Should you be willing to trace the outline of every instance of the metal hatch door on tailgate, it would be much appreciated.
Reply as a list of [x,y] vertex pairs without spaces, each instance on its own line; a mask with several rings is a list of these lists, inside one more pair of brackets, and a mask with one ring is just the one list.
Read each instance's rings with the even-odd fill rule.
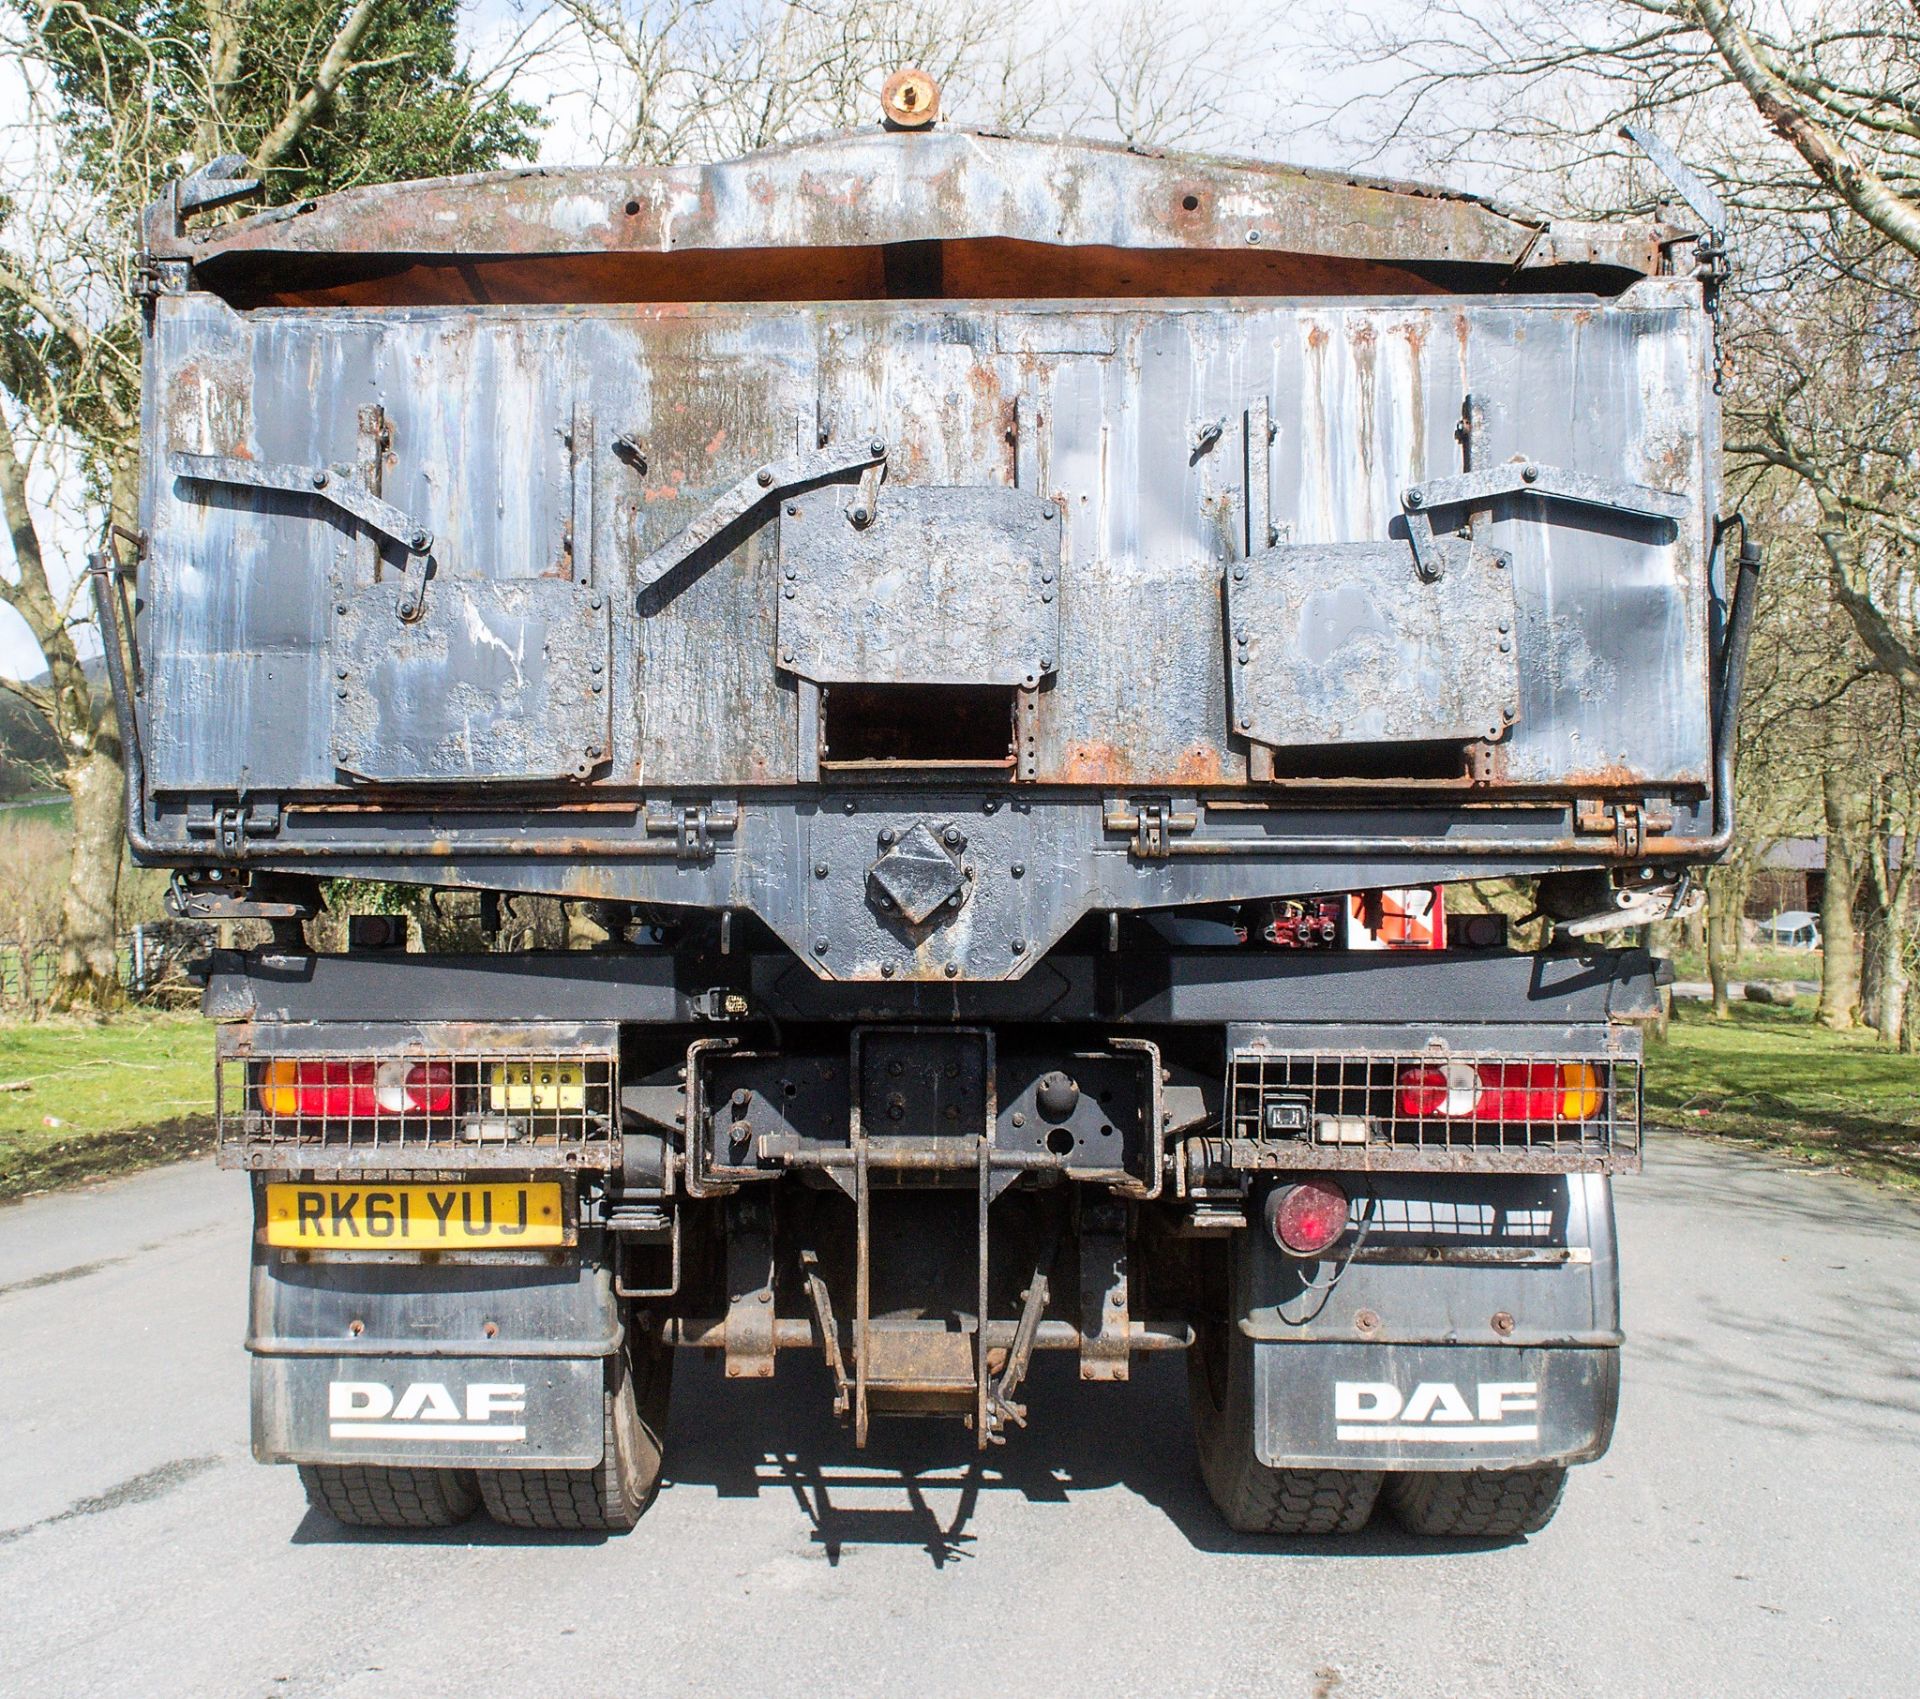
[[154,448],[146,468],[150,542],[143,587],[151,678],[149,761],[155,791],[321,789],[362,782],[436,785],[588,778],[610,748],[610,611],[592,579],[591,426],[574,418],[575,366],[570,326],[523,317],[504,322],[458,311],[237,313],[208,296],[159,299],[153,353]]

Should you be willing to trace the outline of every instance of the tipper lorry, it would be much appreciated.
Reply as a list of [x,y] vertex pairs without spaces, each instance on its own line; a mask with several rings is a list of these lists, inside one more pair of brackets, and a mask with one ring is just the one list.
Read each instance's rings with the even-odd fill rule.
[[[243,216],[218,211],[252,188],[229,160],[170,185],[145,222],[141,519],[93,568],[127,757],[133,852],[174,871],[175,912],[223,928],[201,971],[217,1038],[218,1158],[250,1181],[252,1446],[345,1523],[628,1529],[657,1485],[675,1354],[704,1350],[750,1381],[799,1352],[860,1445],[879,1423],[945,1418],[961,1447],[1064,1445],[1029,1383],[1036,1352],[1070,1353],[1083,1381],[1125,1382],[1143,1352],[1184,1353],[1200,1473],[1235,1530],[1330,1535],[1389,1512],[1418,1534],[1515,1537],[1538,1529],[1614,1429],[1622,1335],[1611,1178],[1640,1164],[1642,1035],[1661,999],[1643,928],[1681,911],[1731,833],[1732,726],[1759,553],[1721,509],[1711,233],[1683,218],[1572,225],[1440,190],[1289,167],[938,127],[882,127],[706,165],[522,171],[352,189]],[[476,943],[426,951],[390,917],[355,914],[331,951],[315,925],[335,879],[471,893]],[[594,918],[594,942],[536,948],[501,919],[535,897]]]

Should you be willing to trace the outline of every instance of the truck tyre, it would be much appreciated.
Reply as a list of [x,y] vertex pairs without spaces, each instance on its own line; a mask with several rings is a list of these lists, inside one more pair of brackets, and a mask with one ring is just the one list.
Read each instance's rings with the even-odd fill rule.
[[660,1476],[672,1360],[670,1350],[650,1345],[631,1365],[624,1350],[610,1359],[603,1400],[603,1458],[593,1469],[488,1470],[480,1472],[479,1487],[490,1517],[506,1526],[544,1530],[618,1532],[630,1531],[651,1502]]
[[396,1530],[450,1527],[465,1521],[479,1506],[479,1492],[473,1471],[459,1469],[411,1468],[350,1465],[300,1465],[298,1472],[310,1505],[348,1526]]
[[1260,1463],[1254,1449],[1252,1346],[1230,1322],[1212,1321],[1201,1323],[1188,1358],[1189,1385],[1200,1471],[1212,1499],[1229,1526],[1238,1532],[1280,1535],[1314,1535],[1358,1532],[1367,1523],[1383,1479],[1380,1471],[1276,1468]]
[[1536,1468],[1408,1473],[1390,1477],[1385,1494],[1396,1518],[1409,1532],[1426,1537],[1513,1538],[1540,1532],[1553,1517],[1561,1499],[1567,1472],[1564,1467],[1545,1466]]

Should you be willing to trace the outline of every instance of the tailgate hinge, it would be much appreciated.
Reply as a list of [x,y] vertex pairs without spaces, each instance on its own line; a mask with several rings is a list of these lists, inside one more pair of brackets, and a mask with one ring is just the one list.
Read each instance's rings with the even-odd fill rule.
[[671,837],[677,840],[677,851],[680,859],[697,861],[710,859],[714,852],[714,837],[732,834],[738,828],[739,812],[737,804],[648,803],[644,815],[645,831],[649,837]]
[[196,801],[190,805],[184,822],[189,838],[212,839],[217,850],[224,855],[238,853],[246,839],[276,837],[282,828],[282,811],[277,798],[256,797],[232,802]]
[[1583,835],[1612,835],[1615,839],[1617,854],[1632,860],[1642,855],[1647,835],[1670,832],[1674,823],[1671,811],[1646,801],[1609,802],[1603,799],[1576,799],[1574,825],[1575,833]]
[[1109,808],[1103,815],[1104,828],[1111,833],[1126,833],[1132,836],[1131,852],[1142,859],[1168,859],[1172,853],[1170,838],[1173,833],[1193,833],[1198,823],[1197,812],[1176,811],[1170,801],[1140,801],[1129,807]]

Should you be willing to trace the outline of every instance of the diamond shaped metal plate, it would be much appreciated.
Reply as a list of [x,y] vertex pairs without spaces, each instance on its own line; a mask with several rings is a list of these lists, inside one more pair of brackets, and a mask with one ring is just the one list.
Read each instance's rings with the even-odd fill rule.
[[870,870],[870,880],[905,920],[916,925],[924,923],[962,890],[964,879],[962,867],[924,820],[916,822]]

